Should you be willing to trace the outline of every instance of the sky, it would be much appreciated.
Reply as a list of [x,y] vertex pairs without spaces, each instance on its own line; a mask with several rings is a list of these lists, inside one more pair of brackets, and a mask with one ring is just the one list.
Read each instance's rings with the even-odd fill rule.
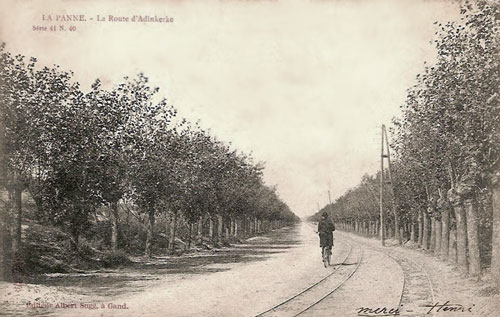
[[[405,101],[406,91],[415,81],[416,75],[424,70],[424,61],[433,62],[436,53],[432,41],[437,27],[432,22],[456,20],[459,6],[453,1],[427,0],[365,0],[269,1],[241,0],[211,1],[130,1],[103,0],[18,1],[0,0],[0,40],[6,42],[8,51],[37,57],[40,65],[59,64],[64,70],[72,70],[85,90],[98,77],[108,88],[117,85],[125,75],[131,77],[142,71],[178,111],[178,115],[209,129],[219,139],[232,144],[233,148],[252,154],[256,161],[265,161],[264,179],[268,185],[276,185],[280,196],[298,216],[307,216],[317,211],[317,205],[324,206],[328,201],[328,190],[333,201],[358,183],[363,175],[376,173],[380,163],[380,125],[390,125],[392,117],[400,115],[400,107]],[[153,16],[173,18],[173,23],[109,21],[109,14],[114,17]],[[63,15],[83,15],[86,21],[61,21]],[[59,31],[49,31],[53,24]],[[98,15],[106,21],[97,21]]]

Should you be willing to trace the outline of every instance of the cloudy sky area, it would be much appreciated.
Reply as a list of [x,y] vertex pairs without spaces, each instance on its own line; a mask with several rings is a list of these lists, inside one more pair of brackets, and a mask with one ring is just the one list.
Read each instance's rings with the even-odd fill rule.
[[[423,70],[424,62],[434,60],[435,51],[431,43],[435,30],[434,20],[445,21],[457,19],[458,5],[450,1],[416,0],[412,1],[386,0],[289,1],[137,1],[3,1],[0,5],[0,39],[6,42],[9,51],[37,57],[42,65],[60,64],[63,69],[72,70],[85,89],[98,77],[108,86],[116,85],[124,77],[143,71],[178,110],[180,115],[192,121],[201,120],[201,126],[209,129],[220,139],[232,143],[234,148],[252,153],[256,161],[266,161],[265,179],[268,184],[277,184],[280,195],[298,216],[311,214],[328,201],[328,189],[334,199],[358,183],[363,174],[376,172],[379,166],[380,140],[380,126],[399,114],[399,106],[404,102],[406,89],[414,82],[416,74]],[[32,30],[33,25],[60,25],[42,21],[42,14],[85,14],[88,22],[66,23],[77,27],[75,32],[38,32]],[[97,15],[106,16],[156,15],[174,17],[174,24],[115,23],[88,21]]]

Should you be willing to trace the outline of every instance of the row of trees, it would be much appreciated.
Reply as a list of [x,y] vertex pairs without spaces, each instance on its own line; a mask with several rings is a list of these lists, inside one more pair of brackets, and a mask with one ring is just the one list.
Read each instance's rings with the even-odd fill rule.
[[[278,196],[275,189],[264,185],[262,177],[263,165],[253,163],[252,158],[234,150],[197,126],[176,118],[176,110],[163,99],[158,98],[158,88],[150,87],[147,77],[141,74],[135,78],[125,78],[124,82],[112,89],[104,89],[97,79],[88,92],[84,92],[73,78],[73,74],[58,67],[38,67],[36,59],[8,53],[2,43],[0,65],[0,172],[2,200],[0,208],[1,216],[3,276],[8,275],[9,261],[22,246],[23,196],[29,195],[35,202],[35,217],[38,222],[58,226],[71,235],[72,247],[78,250],[81,234],[91,226],[97,210],[107,207],[111,224],[111,249],[115,250],[119,247],[120,208],[130,208],[147,219],[144,252],[150,257],[155,234],[155,220],[159,217],[168,218],[170,225],[169,249],[174,250],[179,219],[192,230],[196,225],[199,240],[204,234],[216,242],[224,236],[258,232],[266,228],[281,226],[299,220]],[[210,228],[203,231],[204,224]]]
[[[457,263],[462,269],[474,276],[480,276],[484,267],[489,266],[494,276],[500,281],[500,125],[500,65],[499,42],[500,10],[498,4],[481,1],[473,5],[466,4],[461,9],[461,21],[438,24],[437,38],[435,42],[438,54],[436,63],[426,67],[424,73],[417,75],[417,83],[409,89],[406,102],[402,107],[402,117],[394,119],[392,146],[395,162],[392,166],[394,197],[387,185],[383,186],[384,196],[391,198],[384,202],[384,209],[391,213],[382,227],[402,243],[400,239],[413,241],[426,250],[432,250],[434,254]],[[373,176],[365,176],[357,187],[347,192],[333,204],[325,207],[342,227],[366,234],[376,235],[380,230],[378,193],[380,189],[380,172]],[[392,202],[396,207],[393,213]]]

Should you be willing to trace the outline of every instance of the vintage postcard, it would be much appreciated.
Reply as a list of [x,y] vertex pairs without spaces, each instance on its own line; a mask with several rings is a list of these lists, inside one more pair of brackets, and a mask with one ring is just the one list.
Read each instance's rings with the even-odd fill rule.
[[0,316],[444,316],[498,316],[500,312],[500,6],[497,1],[407,0],[170,0],[126,1],[111,0],[0,0]]

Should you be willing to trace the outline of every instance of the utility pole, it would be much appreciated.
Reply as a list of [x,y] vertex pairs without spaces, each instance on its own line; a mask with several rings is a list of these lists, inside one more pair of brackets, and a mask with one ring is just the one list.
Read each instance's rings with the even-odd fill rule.
[[384,177],[384,137],[385,125],[382,125],[382,129],[381,148],[381,164],[380,185],[380,197],[379,201],[380,205],[380,237],[382,246],[385,246],[385,230],[384,226],[385,218],[383,206],[383,199]]
[[[382,125],[381,150],[381,166],[380,189],[380,234],[382,245],[385,246],[385,230],[384,226],[385,216],[385,212],[383,208],[383,190],[385,183],[390,184],[391,200],[391,205],[394,217],[395,237],[400,245],[402,243],[400,234],[399,229],[399,218],[395,202],[395,197],[394,193],[393,180],[391,171],[390,152],[388,138],[386,129],[384,124]],[[388,176],[389,180],[386,182],[384,182],[384,158],[388,159],[387,160],[388,166]],[[386,151],[383,149],[386,148]]]
[[390,152],[389,143],[388,139],[387,132],[384,125],[384,127],[385,141],[387,153],[388,170],[388,174],[392,199],[391,200],[391,205],[394,217],[395,237],[398,241],[398,244],[402,245],[402,241],[400,233],[399,224],[399,217],[398,212],[396,206],[394,189],[394,185],[391,171],[391,167]]

